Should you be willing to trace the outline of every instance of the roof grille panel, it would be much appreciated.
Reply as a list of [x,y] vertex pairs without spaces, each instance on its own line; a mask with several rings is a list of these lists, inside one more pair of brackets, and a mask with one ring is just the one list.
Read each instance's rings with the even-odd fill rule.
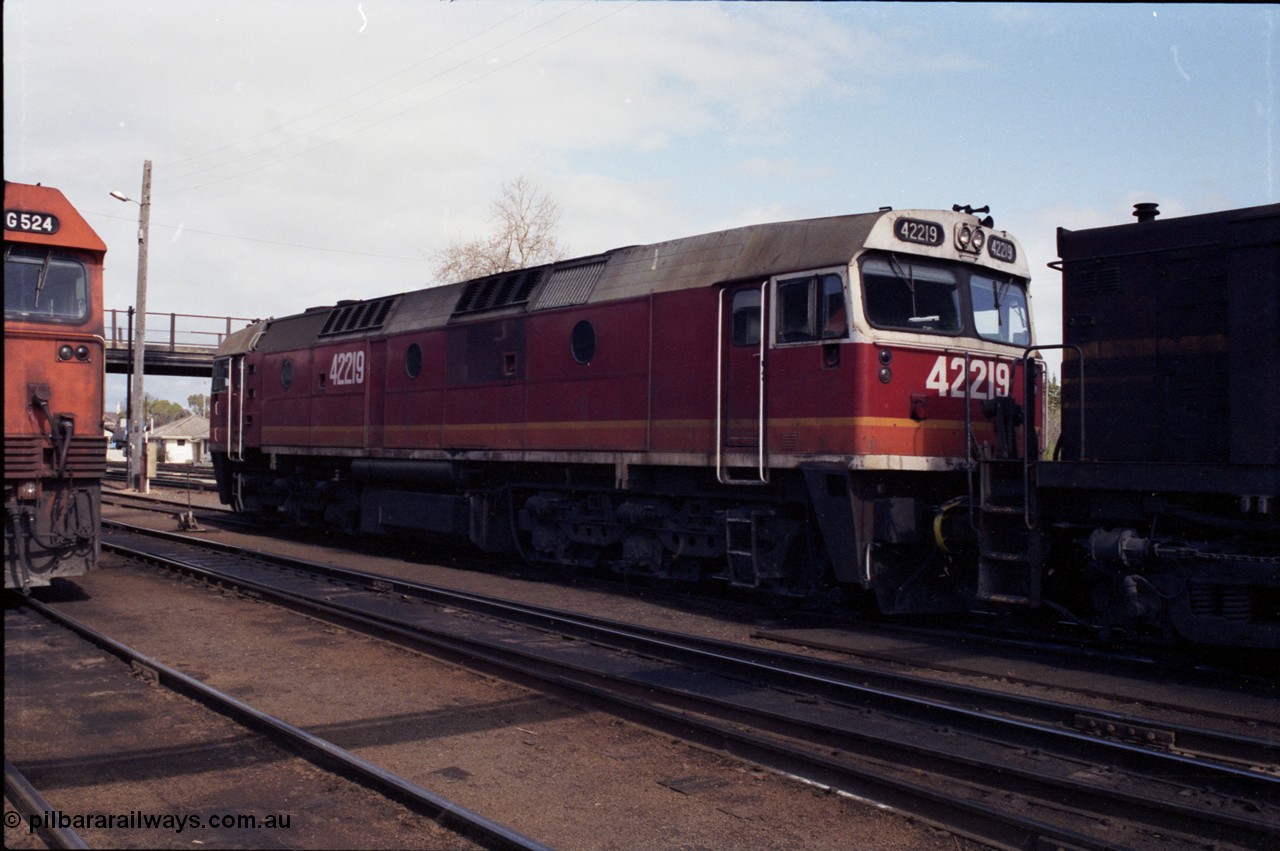
[[517,270],[474,280],[467,283],[452,315],[456,317],[514,306],[527,304],[533,291],[542,280],[544,268]]
[[368,301],[342,304],[332,308],[318,336],[322,337],[357,332],[377,330],[382,327],[396,300],[395,296]]
[[546,309],[583,303],[589,298],[601,276],[605,266],[605,261],[601,261],[556,269],[551,273],[534,309]]

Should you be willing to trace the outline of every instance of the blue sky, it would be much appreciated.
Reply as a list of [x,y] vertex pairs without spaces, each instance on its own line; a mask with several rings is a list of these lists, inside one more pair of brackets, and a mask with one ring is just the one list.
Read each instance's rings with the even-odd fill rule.
[[[574,255],[752,223],[876,209],[990,204],[997,224],[1019,236],[1031,264],[1038,332],[1047,343],[1059,337],[1054,230],[1127,222],[1134,202],[1156,200],[1169,216],[1277,201],[1276,115],[1280,14],[1276,5],[533,2],[435,2],[8,0],[4,3],[5,179],[59,186],[108,242],[107,305],[123,309],[135,300],[137,208],[108,198],[114,188],[138,195],[143,159],[155,161],[148,310],[257,317],[429,285],[432,251],[485,230],[488,205],[508,179],[526,176],[561,204],[563,241]],[[155,378],[147,392],[183,403],[203,382]],[[110,378],[107,405],[123,398],[123,379]]]

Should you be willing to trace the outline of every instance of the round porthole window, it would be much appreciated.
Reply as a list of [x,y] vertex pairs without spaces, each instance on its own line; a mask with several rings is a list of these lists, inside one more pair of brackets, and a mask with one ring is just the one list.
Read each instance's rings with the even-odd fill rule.
[[407,374],[411,379],[415,379],[420,375],[423,364],[423,357],[421,348],[417,343],[413,343],[408,348],[405,355],[405,366]]
[[286,390],[290,388],[292,381],[293,364],[291,360],[285,359],[281,366],[280,375],[280,379],[282,386]]
[[571,336],[571,350],[573,358],[577,363],[585,365],[590,362],[594,356],[596,348],[596,333],[593,324],[586,320],[581,320],[574,326]]

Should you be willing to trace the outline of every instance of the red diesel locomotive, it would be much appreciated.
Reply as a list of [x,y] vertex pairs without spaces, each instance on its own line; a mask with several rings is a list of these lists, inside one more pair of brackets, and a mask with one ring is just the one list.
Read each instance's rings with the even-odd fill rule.
[[6,182],[4,188],[5,386],[4,395],[5,587],[23,589],[49,584],[53,577],[79,575],[96,566],[99,552],[100,482],[105,472],[107,442],[102,429],[104,383],[103,264],[106,246],[58,189]]
[[516,552],[531,562],[683,580],[712,580],[789,595],[813,595],[835,588],[870,591],[888,612],[955,610],[972,604],[982,582],[976,564],[957,575],[937,545],[968,522],[965,495],[974,493],[973,455],[1020,456],[1028,434],[1033,456],[1038,448],[1035,428],[997,430],[993,411],[1015,408],[1035,422],[1042,406],[1035,360],[1024,357],[1032,339],[1027,266],[1018,241],[969,209],[892,211],[751,226],[613,251],[454,284],[324,307],[256,324],[227,338],[215,362],[211,447],[222,500],[239,510],[365,533],[413,532],[462,536],[488,552]]

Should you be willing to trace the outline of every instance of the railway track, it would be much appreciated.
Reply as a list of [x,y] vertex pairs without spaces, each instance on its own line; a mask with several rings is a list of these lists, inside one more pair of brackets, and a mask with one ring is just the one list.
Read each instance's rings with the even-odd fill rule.
[[[189,465],[170,465],[158,467],[156,476],[149,477],[149,481],[152,486],[170,488],[179,490],[212,491],[217,487],[211,470],[204,468],[197,471]],[[118,463],[109,463],[104,478],[109,480],[124,482],[127,478],[127,471],[124,465]]]
[[[849,637],[863,635],[868,627],[880,634],[927,637],[931,642],[952,640],[970,645],[980,643],[998,653],[1043,658],[1046,654],[1081,665],[1122,670],[1126,678],[1147,678],[1162,683],[1171,672],[1186,680],[1189,676],[1219,686],[1224,675],[1242,681],[1273,682],[1276,670],[1271,657],[1214,653],[1201,649],[1189,657],[1187,647],[1101,643],[1093,633],[1043,630],[986,622],[932,624],[906,623],[896,618],[878,618],[866,612],[837,612],[785,607],[788,625],[785,629],[757,629],[752,638],[890,664],[927,665],[941,673],[954,670],[944,663],[926,663],[920,659],[878,654]],[[177,531],[214,531],[199,526],[199,520],[210,521],[213,528],[228,527],[257,531],[270,530],[286,539],[298,539],[298,528],[263,524],[247,515],[224,508],[193,504],[189,496],[168,498],[117,491],[103,491],[103,503],[177,517]],[[718,586],[711,592],[648,588],[683,607],[704,610],[725,605]],[[503,561],[462,548],[450,547],[450,563],[481,571],[508,570]],[[371,542],[346,539],[364,554],[400,553],[395,544],[380,540]],[[621,582],[610,576],[592,576],[592,581],[618,595],[633,595],[635,583]],[[1073,691],[1101,696],[1097,691],[1074,687]],[[1190,675],[1192,669],[1200,669],[1200,675]]]
[[[44,797],[17,767],[6,757],[4,761],[4,783],[5,795],[28,819],[51,812],[52,808]],[[33,829],[49,849],[85,849],[90,848],[73,829],[55,824],[41,824]],[[9,816],[6,812],[6,827],[13,829],[16,825],[8,824]],[[15,815],[21,814],[15,810]]]
[[[297,727],[138,651],[54,608],[27,597],[19,604],[59,628],[66,630],[125,663],[137,677],[193,700],[257,735],[321,768],[367,788],[418,813],[434,819],[460,837],[486,848],[546,851],[548,847],[353,754],[331,742]],[[48,814],[52,809],[6,758],[6,795],[11,785],[28,815]],[[72,831],[52,830],[47,839],[57,847],[86,847]]]
[[782,771],[819,786],[875,800],[998,847],[1150,847],[1202,847],[1205,842],[1240,848],[1265,847],[1280,840],[1280,755],[1275,736],[1245,737],[875,672],[866,669],[723,644],[410,583],[320,564],[108,523],[103,545],[125,554],[405,644],[548,689],[564,691],[659,730]]
[[102,493],[103,506],[113,505],[129,509],[168,515],[176,520],[176,530],[189,532],[216,530],[201,526],[201,520],[210,521],[218,528],[229,527],[244,530],[257,530],[262,528],[260,524],[251,519],[227,509],[194,504],[190,499],[174,498],[160,498],[152,495],[107,490]]

